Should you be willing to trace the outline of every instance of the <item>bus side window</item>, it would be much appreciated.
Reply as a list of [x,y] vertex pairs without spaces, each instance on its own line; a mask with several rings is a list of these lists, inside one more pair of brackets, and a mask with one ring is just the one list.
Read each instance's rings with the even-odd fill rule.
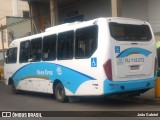
[[74,35],[74,31],[66,31],[68,32],[60,33],[59,32],[58,39],[58,46],[57,51],[58,49],[57,55],[57,59],[60,60],[73,59],[73,48],[74,40],[73,42]]
[[30,57],[30,41],[23,41],[25,42],[21,42],[20,45],[20,55],[19,62],[22,63],[28,62],[28,61]]
[[96,26],[91,26],[79,29],[76,30],[76,43],[75,48],[76,46],[75,51],[75,57],[78,59],[84,58],[88,58],[94,53],[97,48],[98,31],[98,27],[95,25]]
[[30,56],[33,62],[34,61],[40,61],[41,60],[42,48],[42,38],[34,38],[36,39],[32,39],[31,42],[31,56]]
[[46,61],[49,60],[55,60],[56,58],[56,40],[57,36],[55,35],[48,35],[50,36],[45,36],[43,39],[43,47],[42,60]]
[[8,64],[12,63],[16,63],[17,61],[17,48],[16,47],[14,48],[9,48],[8,51],[8,55],[6,59],[6,63]]

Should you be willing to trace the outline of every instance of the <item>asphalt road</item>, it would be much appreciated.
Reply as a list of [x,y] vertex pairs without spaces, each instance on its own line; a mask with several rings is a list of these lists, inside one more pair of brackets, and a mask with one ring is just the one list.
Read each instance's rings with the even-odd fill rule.
[[[158,120],[160,117],[160,102],[155,102],[155,101],[151,99],[147,99],[139,97],[126,97],[122,96],[106,98],[107,97],[90,97],[80,98],[80,101],[75,101],[67,103],[60,103],[56,101],[53,95],[25,92],[21,94],[13,94],[11,91],[10,86],[7,86],[2,83],[0,83],[0,111],[52,111],[56,111],[54,112],[61,111],[72,111],[74,112],[69,112],[69,117],[65,117],[67,113],[60,112],[58,116],[59,117],[54,117],[54,119],[59,120],[63,119],[64,120],[79,120],[86,119],[84,112],[79,112],[77,113],[73,111],[89,111],[88,113],[87,120],[92,120],[103,119],[101,120],[111,119],[128,120],[136,120],[134,119],[143,120],[148,120],[152,118],[150,117],[127,117],[128,114],[132,114],[134,110],[135,111],[139,111],[145,114],[147,114],[143,111],[155,111],[159,112],[159,113],[158,117],[154,117],[154,120]],[[0,120],[6,119],[8,118],[0,118]],[[105,115],[106,114],[110,117],[104,117]],[[53,118],[50,117],[46,119],[51,119],[53,120]],[[93,112],[92,114],[92,111],[101,111],[99,112]],[[122,117],[120,116],[125,116],[127,113],[126,117]],[[16,120],[18,118],[11,118]],[[140,112],[138,112],[134,114],[138,114]],[[128,111],[133,111],[131,112],[126,112]],[[34,118],[29,118],[32,119],[36,119]],[[41,119],[45,119],[43,118],[38,118]],[[94,117],[90,117],[90,115],[92,116]]]

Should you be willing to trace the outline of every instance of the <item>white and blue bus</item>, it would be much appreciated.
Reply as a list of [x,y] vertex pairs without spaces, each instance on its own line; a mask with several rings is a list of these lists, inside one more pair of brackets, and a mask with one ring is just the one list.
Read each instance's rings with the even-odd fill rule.
[[128,93],[129,94],[138,94],[143,93],[155,86],[157,63],[156,49],[154,36],[151,27],[148,22],[129,18],[120,18],[98,18],[93,20],[81,22],[67,23],[46,29],[45,32],[27,37],[18,39],[12,41],[6,54],[6,60],[4,68],[4,72],[7,85],[11,85],[14,93],[18,93],[19,91],[29,91],[46,93],[55,94],[55,98],[60,102],[65,102],[69,96],[96,96]]

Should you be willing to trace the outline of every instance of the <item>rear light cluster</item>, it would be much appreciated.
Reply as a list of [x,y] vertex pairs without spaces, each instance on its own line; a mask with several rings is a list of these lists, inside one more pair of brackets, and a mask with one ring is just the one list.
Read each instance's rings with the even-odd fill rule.
[[112,80],[112,63],[110,58],[109,61],[108,59],[104,65],[103,64],[104,70],[106,75],[109,80]]

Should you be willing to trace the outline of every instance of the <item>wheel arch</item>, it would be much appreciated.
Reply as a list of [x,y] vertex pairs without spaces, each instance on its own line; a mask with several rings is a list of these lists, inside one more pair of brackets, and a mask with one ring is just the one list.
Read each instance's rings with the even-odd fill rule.
[[52,90],[53,88],[53,93],[55,93],[55,86],[59,83],[60,83],[64,86],[62,82],[58,79],[56,79],[55,81],[54,79]]
[[13,78],[10,77],[8,81],[8,85],[10,85],[14,82]]

